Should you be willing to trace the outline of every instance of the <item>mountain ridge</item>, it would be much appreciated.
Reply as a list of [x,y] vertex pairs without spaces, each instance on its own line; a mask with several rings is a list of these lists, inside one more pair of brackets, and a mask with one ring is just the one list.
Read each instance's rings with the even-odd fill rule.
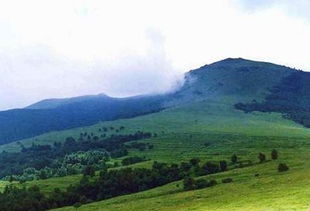
[[[240,103],[263,102],[273,88],[278,85],[286,78],[293,73],[298,73],[297,70],[283,66],[265,62],[259,62],[238,58],[237,59],[229,58],[190,71],[185,74],[185,80],[183,86],[174,92],[158,95],[152,95],[136,96],[125,98],[113,98],[106,95],[95,95],[61,99],[47,99],[33,104],[23,109],[16,109],[0,112],[0,144],[8,143],[17,140],[31,137],[48,132],[67,129],[94,124],[100,121],[105,121],[132,117],[160,111],[170,107],[181,106],[185,104],[202,101],[227,101],[229,98],[229,103],[232,107],[236,104]],[[308,77],[309,73],[304,72],[304,77]]]

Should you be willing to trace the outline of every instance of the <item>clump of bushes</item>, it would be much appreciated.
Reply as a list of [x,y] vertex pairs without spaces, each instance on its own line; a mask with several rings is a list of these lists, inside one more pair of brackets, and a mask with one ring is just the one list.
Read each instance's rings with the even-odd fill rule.
[[191,190],[200,189],[213,186],[217,184],[216,180],[211,180],[209,181],[205,179],[200,178],[200,179],[195,180],[195,179],[191,177],[187,177],[183,180],[183,184],[184,190]]
[[222,183],[229,183],[233,182],[233,179],[231,178],[224,178],[226,179],[222,179]]
[[262,163],[266,161],[266,158],[265,154],[261,153],[259,153],[258,158],[261,164]]
[[135,156],[133,157],[128,157],[122,160],[122,165],[125,166],[133,164],[140,162],[142,162],[146,160],[146,159],[141,157]]
[[289,170],[289,167],[284,163],[280,163],[278,166],[278,172],[284,172]]

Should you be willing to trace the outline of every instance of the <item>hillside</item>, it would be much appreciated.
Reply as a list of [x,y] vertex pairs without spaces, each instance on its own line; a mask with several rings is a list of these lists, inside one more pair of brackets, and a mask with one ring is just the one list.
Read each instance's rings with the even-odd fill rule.
[[[25,175],[36,180],[15,184],[19,187],[31,187],[36,184],[46,197],[54,197],[56,204],[46,204],[49,208],[75,204],[75,207],[65,207],[58,210],[75,210],[78,205],[80,210],[264,210],[268,209],[275,210],[306,210],[310,207],[307,201],[310,190],[307,186],[310,167],[308,163],[310,146],[310,130],[282,111],[277,109],[270,111],[252,109],[244,111],[236,105],[266,104],[275,93],[284,93],[273,91],[288,88],[283,83],[293,76],[300,73],[305,75],[303,79],[308,77],[308,73],[301,72],[282,66],[261,62],[257,62],[241,59],[227,59],[187,72],[183,87],[175,92],[159,96],[153,96],[144,101],[144,97],[134,99],[133,108],[138,108],[139,101],[144,106],[153,100],[165,109],[131,118],[122,118],[109,121],[103,121],[93,125],[52,132],[0,146],[0,150],[7,152],[0,154],[2,174],[7,176],[9,171],[18,174],[24,169],[31,167],[40,167]],[[112,194],[104,192],[92,195],[96,191],[105,191],[96,187],[107,187],[104,181],[109,181],[108,172],[114,172],[113,180],[119,186],[118,177],[131,181],[131,171],[137,171],[142,177],[133,181],[140,183],[149,174],[164,181],[158,185],[142,185],[137,189],[127,185],[129,191]],[[101,163],[95,163],[97,173],[87,180],[80,174],[87,165],[80,163],[76,165],[64,165],[64,161],[74,159],[78,156],[84,156],[93,150],[105,150],[112,154],[117,151],[118,155],[108,159],[102,168]],[[184,190],[183,184],[184,174],[197,180],[201,178],[207,181],[216,180],[217,184],[196,190]],[[216,165],[223,161],[227,162],[227,169],[210,173],[196,173],[196,171],[206,169],[205,165],[210,162]],[[304,107],[308,107],[306,91],[309,87],[305,84],[297,90],[293,87],[290,92],[298,94],[299,98],[304,96]],[[158,178],[161,172],[154,173],[154,161],[166,163],[162,165],[171,170],[165,173],[163,178]],[[57,109],[71,105],[61,101],[56,107],[52,100],[36,106],[53,106]],[[199,158],[201,163],[197,166],[188,167],[187,163],[193,158]],[[279,173],[277,169],[280,163],[288,165],[290,170]],[[140,158],[139,162],[126,165],[122,164],[129,158]],[[272,160],[270,154],[274,148],[279,154],[278,159]],[[13,169],[6,168],[5,162],[10,155]],[[259,162],[258,153],[264,153],[266,160]],[[65,168],[66,172],[63,176],[53,173]],[[224,178],[232,178],[232,183],[221,183]],[[231,158],[234,153],[238,156],[238,162],[234,163]],[[176,171],[178,176],[164,180]],[[82,150],[81,154],[73,150],[80,146]],[[116,187],[111,186],[112,190],[128,190]],[[13,175],[18,179],[24,179],[23,175]],[[120,153],[118,149],[126,149],[127,153]],[[144,133],[144,137],[136,139],[136,136]],[[122,138],[126,138],[126,142],[118,143]],[[285,103],[296,99],[286,98]],[[31,111],[44,111],[45,109],[33,109]],[[61,201],[62,197],[72,201]],[[49,173],[43,166],[48,165]],[[108,166],[108,171],[101,170]],[[129,166],[133,170],[126,170]]]
[[[0,143],[4,144],[17,140],[28,138],[48,132],[61,130],[91,125],[103,121],[107,121],[122,118],[128,118],[158,111],[168,108],[177,106],[195,101],[199,102],[207,100],[223,102],[230,99],[230,103],[247,103],[261,101],[266,97],[271,89],[279,84],[282,79],[297,71],[286,67],[262,62],[258,62],[241,59],[226,59],[191,71],[186,74],[184,85],[178,90],[172,93],[150,96],[141,96],[126,98],[112,98],[105,95],[89,96],[80,97],[65,99],[57,99],[45,100],[34,104],[24,109],[18,109],[0,112]],[[310,77],[305,72],[306,77]]]

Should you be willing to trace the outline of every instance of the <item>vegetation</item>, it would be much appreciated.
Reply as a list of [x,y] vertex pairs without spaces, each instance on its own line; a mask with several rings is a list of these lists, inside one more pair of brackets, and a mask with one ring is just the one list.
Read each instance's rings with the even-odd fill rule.
[[[215,180],[207,181],[203,179],[194,180],[189,176],[196,172],[198,172],[197,176],[212,174],[219,172],[219,164],[208,162],[200,167],[197,164],[193,166],[190,162],[186,163],[184,162],[179,165],[175,164],[168,165],[167,163],[154,162],[151,169],[141,168],[125,168],[117,170],[101,170],[98,177],[91,180],[88,178],[95,175],[94,167],[88,166],[83,171],[84,175],[78,184],[68,187],[65,192],[55,188],[53,193],[48,197],[43,194],[37,186],[20,189],[13,186],[7,186],[2,194],[0,194],[0,202],[6,202],[1,205],[2,210],[9,210],[12,206],[14,210],[44,210],[50,208],[60,207],[68,205],[73,205],[76,207],[84,203],[105,199],[117,196],[146,190],[179,180],[185,177],[189,177],[184,180],[184,189],[187,190],[197,189],[214,186],[216,182]],[[195,172],[191,170],[195,168]],[[18,201],[18,205],[14,205]],[[14,198],[14,200],[9,199]]]
[[274,160],[278,159],[278,154],[277,150],[273,149],[271,153],[271,157],[273,161]]
[[235,105],[236,108],[242,110],[246,112],[258,111],[267,112],[278,112],[282,113],[285,118],[291,119],[307,127],[310,127],[310,102],[309,97],[310,85],[310,78],[308,73],[299,71],[296,71],[285,77],[281,83],[276,85],[271,89],[271,93],[265,98],[264,102],[260,103],[256,102],[250,103],[239,103]]
[[278,171],[281,172],[288,171],[289,169],[289,167],[284,163],[280,163],[278,166]]
[[[7,180],[15,180],[24,181],[36,179],[46,179],[52,177],[71,175],[83,172],[91,166],[94,170],[104,169],[110,167],[107,163],[111,158],[115,158],[127,155],[128,151],[127,151],[125,143],[135,140],[140,140],[150,138],[152,133],[135,132],[137,133],[126,135],[113,135],[110,137],[103,140],[99,139],[89,139],[85,140],[81,137],[88,135],[84,133],[77,142],[73,137],[68,137],[64,143],[55,142],[53,146],[47,145],[37,145],[33,144],[31,147],[27,148],[23,146],[21,151],[12,153],[4,152],[0,153],[0,176]],[[127,160],[129,161],[124,163],[128,166],[130,161],[134,163],[137,160]]]
[[[137,130],[149,131],[152,135],[146,139],[112,143],[116,148],[102,147],[99,151],[110,155],[102,162],[84,163],[79,174],[60,177],[48,178],[48,169],[39,173],[41,179],[18,184],[13,181],[12,185],[27,191],[35,184],[44,198],[42,202],[50,208],[66,205],[74,205],[59,210],[84,210],[99,210],[103,208],[109,210],[228,210],[296,209],[300,210],[308,208],[308,198],[310,190],[307,186],[310,166],[306,162],[309,158],[309,130],[276,113],[244,112],[235,109],[234,105],[239,102],[246,104],[263,102],[269,90],[292,73],[291,69],[269,64],[238,60],[229,60],[206,66],[188,74],[183,88],[169,101],[169,105],[179,105],[159,112],[133,118],[99,123],[92,126],[45,134],[37,137],[1,146],[1,150],[5,150],[9,153],[17,153],[23,145],[25,149],[32,148],[32,143],[53,149],[55,140],[63,146],[67,137],[71,137],[77,142],[103,143],[112,136],[135,134]],[[149,182],[149,174],[154,174],[153,161],[165,165],[165,176],[159,173],[152,178],[161,186],[152,186]],[[81,163],[86,154],[97,150],[97,146],[86,151],[71,152],[74,162]],[[102,175],[116,174],[116,180],[123,189],[113,190],[117,182],[108,180],[109,184],[102,182]],[[131,160],[146,159],[141,162],[130,164],[129,168],[118,165],[127,158]],[[277,172],[279,162],[287,165],[291,169],[284,173]],[[189,178],[188,183],[191,190],[184,191],[183,181]],[[211,181],[223,181],[211,187],[207,187]],[[264,155],[262,162],[257,157],[260,153]],[[7,201],[9,195],[3,195],[3,201]],[[105,189],[114,194],[101,193]],[[271,160],[266,161],[271,151]],[[10,178],[2,184],[9,184]],[[120,178],[128,183],[119,182]],[[143,178],[138,180],[136,174]],[[273,156],[279,152],[281,156]],[[35,194],[29,191],[29,195]]]

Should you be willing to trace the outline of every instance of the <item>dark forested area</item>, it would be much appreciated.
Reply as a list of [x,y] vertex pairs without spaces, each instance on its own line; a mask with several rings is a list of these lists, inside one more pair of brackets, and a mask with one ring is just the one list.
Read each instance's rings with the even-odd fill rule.
[[[68,137],[64,143],[55,142],[53,145],[36,145],[34,144],[30,147],[26,148],[21,144],[21,152],[12,153],[4,152],[0,153],[0,177],[6,179],[23,181],[37,178],[44,179],[55,176],[62,176],[79,173],[88,165],[93,165],[96,170],[104,168],[106,166],[105,162],[112,157],[121,157],[127,155],[127,148],[135,147],[138,149],[142,145],[135,146],[135,141],[127,147],[125,144],[127,142],[149,138],[153,135],[151,133],[139,131],[133,134],[121,135],[112,135],[108,138],[102,139],[95,137],[91,139],[85,138],[85,140],[81,137],[78,141],[71,137]],[[131,158],[127,158],[130,160],[124,162],[129,164]],[[81,136],[87,136],[84,132]],[[145,143],[144,145],[150,146]]]
[[242,110],[246,112],[258,111],[265,112],[279,112],[283,114],[283,116],[301,124],[307,127],[310,127],[310,74],[305,72],[297,71],[285,78],[283,80],[280,84],[270,89],[270,94],[266,97],[264,102],[260,103],[253,101],[255,102],[244,104],[246,103],[239,103],[235,105],[236,108]]
[[84,101],[69,103],[60,106],[52,109],[16,109],[0,112],[0,144],[5,144],[13,141],[31,137],[45,133],[50,131],[61,130],[83,126],[91,125],[101,121],[115,120],[121,118],[129,118],[150,113],[157,112],[163,109],[162,104],[163,96],[143,96],[139,97],[135,97],[120,99],[103,97],[103,98],[88,99]]
[[[214,162],[207,162],[200,165],[199,159],[193,159],[189,162],[183,162],[180,164],[171,164],[154,162],[152,168],[148,169],[144,168],[126,168],[115,170],[101,170],[98,177],[93,174],[88,174],[85,172],[83,177],[77,185],[69,186],[64,192],[57,188],[56,188],[53,193],[49,196],[42,194],[39,188],[35,186],[27,189],[22,189],[12,186],[7,186],[4,192],[0,194],[0,210],[10,210],[14,211],[27,210],[43,210],[70,205],[80,206],[82,204],[100,200],[107,199],[112,197],[141,191],[156,187],[175,181],[192,176],[198,176],[216,173],[227,170],[227,165],[226,161],[222,161],[222,163]],[[217,183],[213,181],[208,182],[196,181],[197,188],[211,186]]]

